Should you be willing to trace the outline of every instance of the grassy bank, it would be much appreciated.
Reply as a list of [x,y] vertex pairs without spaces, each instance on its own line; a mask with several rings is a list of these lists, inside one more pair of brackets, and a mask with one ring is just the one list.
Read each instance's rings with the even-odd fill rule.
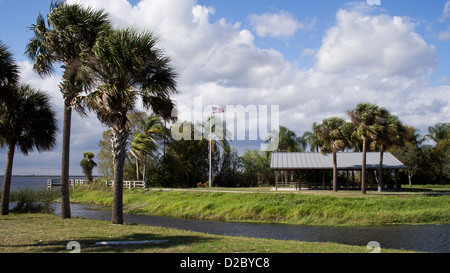
[[[190,218],[216,220],[257,222],[333,226],[389,225],[394,223],[399,224],[450,224],[450,195],[431,196],[419,195],[404,195],[400,194],[390,195],[368,195],[363,197],[356,193],[341,192],[336,194],[325,194],[321,192],[317,194],[296,193],[242,192],[238,193],[228,192],[167,191],[144,189],[124,190],[124,207],[127,212],[137,214],[144,214]],[[112,193],[110,189],[104,189],[86,188],[88,189],[73,191],[71,200],[75,202],[96,204],[108,206],[112,204]]]
[[[96,252],[153,253],[231,253],[235,252],[244,253],[368,253],[372,251],[363,246],[351,246],[332,243],[316,243],[293,241],[285,241],[240,237],[222,236],[172,229],[139,225],[113,225],[107,221],[103,221],[74,218],[62,220],[60,217],[49,214],[12,214],[7,216],[0,216],[0,253],[69,253],[65,246],[71,241],[76,241],[80,243],[82,253]],[[119,247],[105,246],[95,246],[95,242],[119,240],[169,240],[169,242],[161,245],[147,245]],[[406,252],[399,250],[382,249],[382,253],[399,252]]]

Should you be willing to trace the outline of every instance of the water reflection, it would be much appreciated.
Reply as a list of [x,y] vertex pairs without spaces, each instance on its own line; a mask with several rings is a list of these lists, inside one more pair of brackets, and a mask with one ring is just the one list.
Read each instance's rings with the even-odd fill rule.
[[[123,214],[125,223],[134,223],[187,230],[220,235],[240,236],[284,240],[293,240],[313,242],[333,242],[351,245],[365,246],[371,241],[375,241],[379,242],[382,248],[389,248],[410,250],[439,253],[450,253],[450,225],[435,226],[437,225],[405,226],[401,225],[393,226],[355,227],[316,227],[289,225],[241,223],[186,219],[167,217]],[[111,221],[111,210],[88,205],[71,204],[71,211],[72,217],[82,217],[84,218]],[[54,204],[55,214],[60,215],[61,208],[59,204]]]

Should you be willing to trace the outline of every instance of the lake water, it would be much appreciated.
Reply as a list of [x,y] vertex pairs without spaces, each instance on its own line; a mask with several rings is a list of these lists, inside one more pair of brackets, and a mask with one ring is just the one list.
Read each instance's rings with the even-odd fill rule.
[[[47,187],[47,179],[60,179],[60,176],[13,176],[11,182],[11,191],[19,191],[25,189],[46,189]],[[70,179],[85,179],[85,177],[81,176],[70,176]],[[3,186],[3,176],[4,175],[0,176],[0,192]]]
[[[450,253],[450,225],[430,225],[408,226],[401,225],[391,226],[356,227],[316,227],[274,224],[260,224],[211,221],[154,216],[134,215],[124,214],[125,223],[134,223],[180,229],[222,235],[239,236],[285,240],[293,240],[313,242],[333,242],[351,245],[365,246],[372,241],[379,242],[381,249],[386,248],[402,249],[438,253]],[[99,207],[76,204],[71,204],[72,217],[80,217],[92,219],[111,221],[111,210],[99,209]],[[46,189],[47,179],[60,179],[56,176],[54,177],[13,177],[11,190],[19,190],[28,188],[39,189]],[[60,204],[52,204],[56,214],[60,215]],[[0,190],[3,183],[3,177],[0,177]],[[71,179],[83,179],[83,177],[71,177]]]

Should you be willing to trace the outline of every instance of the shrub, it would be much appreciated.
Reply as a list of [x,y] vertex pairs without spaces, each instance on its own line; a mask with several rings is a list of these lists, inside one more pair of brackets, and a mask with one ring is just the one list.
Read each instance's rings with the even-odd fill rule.
[[17,203],[12,210],[13,212],[24,213],[52,213],[51,203],[58,198],[58,192],[49,191],[43,190],[35,190],[27,189],[11,193],[11,202]]

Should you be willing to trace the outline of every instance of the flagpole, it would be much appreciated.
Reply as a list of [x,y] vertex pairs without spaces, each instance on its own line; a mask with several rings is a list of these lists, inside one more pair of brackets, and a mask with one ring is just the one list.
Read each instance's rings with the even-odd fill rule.
[[212,112],[212,102],[211,105],[209,125],[209,186],[211,189],[212,185],[212,158],[211,154],[212,146],[212,130],[211,126]]

